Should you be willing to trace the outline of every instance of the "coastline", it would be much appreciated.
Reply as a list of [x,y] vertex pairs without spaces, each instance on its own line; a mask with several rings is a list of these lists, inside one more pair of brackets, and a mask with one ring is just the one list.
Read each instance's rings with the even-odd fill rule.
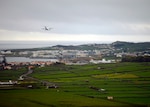
[[25,49],[38,48],[49,47],[57,45],[80,45],[87,44],[102,43],[107,43],[105,44],[109,43],[113,43],[109,41],[85,41],[87,42],[82,41],[76,42],[78,41],[0,41],[0,50],[16,49]]

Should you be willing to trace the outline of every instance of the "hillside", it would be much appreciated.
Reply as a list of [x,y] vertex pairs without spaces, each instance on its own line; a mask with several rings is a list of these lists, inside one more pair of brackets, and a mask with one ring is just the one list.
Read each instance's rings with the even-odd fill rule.
[[51,49],[58,49],[71,50],[92,50],[105,49],[111,48],[111,44],[84,44],[82,45],[75,46],[71,45],[67,46],[61,45],[52,46]]
[[136,52],[140,52],[144,53],[142,52],[150,53],[150,42],[141,42],[137,43],[129,42],[117,41],[115,42],[114,42],[110,44],[90,44],[76,45],[78,46],[74,45],[58,45],[47,47],[38,48],[24,49],[11,49],[12,52],[30,51],[46,50],[98,50],[105,53],[113,53],[128,52],[126,53],[131,52],[131,53]]
[[114,45],[115,49],[122,49],[123,51],[130,52],[139,51],[137,52],[144,51],[149,51],[150,49],[150,42],[142,42],[138,43],[128,42],[124,42],[119,41],[112,43],[112,45],[113,47]]
[[[77,65],[59,65],[55,64],[50,66],[44,67],[38,67],[34,68],[34,73],[30,74],[30,78],[25,78],[27,79],[19,81],[18,80],[19,84],[14,86],[8,87],[11,89],[5,89],[1,86],[0,93],[1,99],[0,106],[3,107],[149,107],[150,105],[150,75],[149,68],[150,70],[150,63],[114,63],[112,64],[101,64]],[[25,68],[21,70],[17,70],[0,72],[0,81],[18,78],[21,74],[18,72],[24,72]],[[55,88],[53,84],[58,87]],[[32,88],[27,86],[31,86],[32,84]]]
[[47,48],[48,49],[56,49],[71,50],[106,50],[116,52],[145,52],[143,51],[149,52],[150,50],[150,42],[141,42],[137,43],[129,42],[115,41],[117,42],[114,42],[110,44],[87,44],[75,46],[71,45],[67,46],[62,45],[58,45]]

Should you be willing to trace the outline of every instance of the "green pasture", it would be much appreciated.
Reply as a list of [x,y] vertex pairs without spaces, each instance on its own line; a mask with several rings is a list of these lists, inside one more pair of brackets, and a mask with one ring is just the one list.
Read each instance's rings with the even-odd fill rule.
[[126,74],[118,73],[114,73],[112,74],[105,74],[99,75],[95,75],[92,77],[99,78],[119,78],[117,79],[121,78],[119,79],[124,78],[137,78],[139,77],[133,74],[128,74],[130,73]]
[[[146,107],[150,106],[150,78],[150,63],[116,63],[112,64],[100,64],[78,65],[54,65],[46,67],[40,68],[35,68],[33,74],[29,75],[41,81],[45,81],[50,82],[57,85],[59,88],[54,88],[46,89],[46,86],[41,85],[38,89],[22,89],[4,90],[0,90],[0,94],[1,98],[0,106],[7,107],[34,107],[91,107],[125,107],[123,106],[130,107]],[[0,80],[3,80],[4,73],[0,71],[1,77],[0,75]],[[21,71],[13,71],[16,77],[21,74],[14,72],[23,72]],[[112,96],[114,100],[108,100],[107,97]],[[4,78],[8,78],[7,76]]]
[[14,80],[18,79],[20,75],[24,74],[26,71],[27,73],[27,69],[25,68],[20,68],[22,69],[14,70],[3,70],[1,71],[0,69],[0,81]]
[[[91,107],[96,107],[113,106],[129,106],[129,104],[120,103],[120,102],[109,101],[105,99],[96,99],[83,96],[71,94],[72,93],[60,92],[62,91],[58,92],[57,91],[52,89],[53,90],[46,90],[42,89],[38,90],[37,89],[33,90],[4,90],[2,91],[1,89],[1,96],[4,96],[1,99],[0,105],[4,107],[76,107],[80,106]],[[5,96],[8,95],[10,96]]]

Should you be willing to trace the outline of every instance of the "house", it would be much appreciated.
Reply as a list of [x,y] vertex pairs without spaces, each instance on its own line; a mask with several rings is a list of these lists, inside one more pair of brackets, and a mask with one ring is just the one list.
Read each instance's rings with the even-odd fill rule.
[[113,100],[113,96],[107,96],[108,101],[109,100]]
[[34,68],[34,66],[28,66],[28,70],[30,70]]
[[8,85],[19,84],[17,83],[19,82],[10,80],[7,82],[1,82],[0,80],[0,85]]
[[0,53],[5,55],[6,54],[11,54],[13,53],[9,50],[2,50],[4,51],[0,51]]
[[4,66],[4,69],[7,70],[11,70],[13,68],[10,66]]

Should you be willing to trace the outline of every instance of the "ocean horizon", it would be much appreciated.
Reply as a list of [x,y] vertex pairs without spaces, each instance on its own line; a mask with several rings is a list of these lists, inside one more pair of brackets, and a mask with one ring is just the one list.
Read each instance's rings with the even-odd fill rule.
[[0,41],[0,50],[15,49],[23,49],[36,48],[49,47],[57,45],[76,45],[89,44],[100,43],[98,44],[105,43],[111,43],[113,42],[103,41],[86,41],[88,42],[84,41],[78,41],[80,42],[76,41]]

